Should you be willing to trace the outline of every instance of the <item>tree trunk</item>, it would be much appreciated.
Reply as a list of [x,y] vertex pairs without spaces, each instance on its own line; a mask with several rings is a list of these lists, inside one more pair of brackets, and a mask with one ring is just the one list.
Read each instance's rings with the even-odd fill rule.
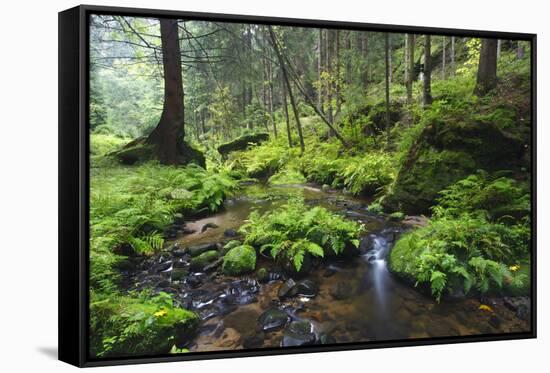
[[455,62],[455,38],[453,35],[451,38],[451,73],[454,78],[455,74],[455,69],[456,71]]
[[389,83],[390,83],[394,80],[392,80],[393,76],[392,57],[392,41],[391,34],[386,33],[387,40],[388,46],[387,51],[388,49],[388,54],[389,76],[388,74],[389,79]]
[[441,70],[442,76],[442,80],[445,80],[445,76],[446,60],[446,38],[447,37],[443,36],[442,51],[442,72]]
[[424,59],[424,64],[423,97],[423,102],[424,106],[428,105],[432,103],[431,88],[431,38],[430,34],[425,36]]
[[474,92],[477,96],[483,96],[496,87],[497,81],[497,39],[482,39],[482,40],[476,85]]
[[282,101],[286,124],[287,135],[289,147],[293,147],[292,138],[291,133],[289,116],[288,109],[287,96],[287,92],[285,80],[283,74],[281,74],[282,80],[281,78],[282,97]]
[[386,132],[388,147],[390,143],[390,91],[389,93],[390,85],[390,44],[389,33],[385,33],[385,94],[386,114],[385,119],[386,117]]
[[163,108],[160,120],[157,126],[147,138],[147,143],[155,145],[155,151],[156,155],[161,162],[167,164],[179,164],[187,162],[182,158],[184,145],[184,95],[182,79],[182,72],[177,20],[160,18],[160,24],[164,80],[164,99]]
[[405,67],[408,69],[407,90],[407,101],[410,105],[413,100],[413,95],[412,91],[414,78],[414,67],[415,61],[414,57],[415,43],[415,34],[407,34],[408,46],[408,67]]
[[323,85],[322,81],[323,61],[324,55],[323,50],[324,46],[323,45],[323,30],[319,28],[318,41],[318,80],[319,84],[317,98],[318,103],[318,107],[322,108],[323,106]]
[[292,90],[287,73],[282,55],[279,49],[275,35],[271,26],[268,26],[269,32],[271,39],[272,44],[278,59],[285,83],[287,88],[296,122],[299,137],[301,152],[303,154],[305,150],[305,147],[299,113]]

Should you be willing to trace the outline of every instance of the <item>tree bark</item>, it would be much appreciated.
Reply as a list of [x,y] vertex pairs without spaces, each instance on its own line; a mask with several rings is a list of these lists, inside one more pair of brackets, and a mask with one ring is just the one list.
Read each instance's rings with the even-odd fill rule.
[[184,95],[182,77],[181,59],[178,32],[178,24],[177,20],[160,18],[160,24],[164,80],[164,98],[163,109],[160,120],[157,126],[147,138],[147,143],[155,145],[156,154],[161,162],[167,164],[177,164],[184,163],[181,158],[185,133],[184,128]]
[[455,61],[455,38],[453,35],[451,38],[451,73],[454,78],[456,70]]
[[442,80],[445,80],[446,59],[446,38],[447,37],[443,36],[442,49],[442,72],[441,70],[442,76]]
[[291,133],[289,116],[288,109],[287,96],[287,92],[285,80],[283,74],[281,74],[282,101],[286,124],[287,135],[289,147],[293,148],[292,138]]
[[483,96],[496,87],[497,81],[497,39],[482,39],[477,77],[476,86],[473,92],[478,96]]
[[431,38],[430,34],[425,36],[424,57],[424,69],[423,92],[423,102],[424,106],[432,104],[431,87]]
[[299,137],[301,152],[303,154],[305,150],[305,146],[303,136],[299,113],[292,90],[287,73],[285,66],[284,60],[278,46],[277,40],[275,35],[271,26],[268,26],[268,28],[272,44],[278,59],[283,76],[288,92],[295,117]]
[[386,132],[388,147],[390,143],[390,91],[389,93],[390,85],[390,44],[389,33],[385,33],[385,90],[386,118]]
[[408,46],[408,65],[407,70],[408,68],[407,91],[407,101],[410,105],[413,100],[413,96],[412,92],[414,77],[414,65],[415,61],[414,57],[415,43],[415,34],[408,34],[407,37],[408,43],[407,48]]

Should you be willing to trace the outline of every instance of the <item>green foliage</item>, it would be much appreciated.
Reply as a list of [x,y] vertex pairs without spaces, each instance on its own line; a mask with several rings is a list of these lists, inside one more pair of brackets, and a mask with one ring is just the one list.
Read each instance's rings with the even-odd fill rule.
[[340,144],[332,142],[330,143],[315,143],[310,152],[306,152],[300,160],[300,165],[302,173],[306,176],[306,179],[321,185],[326,184],[336,187],[345,187],[352,193],[356,195],[365,194],[372,194],[381,189],[392,182],[395,175],[395,170],[391,155],[381,152],[370,152],[356,156],[343,152],[340,148]]
[[440,192],[437,205],[432,208],[435,217],[452,216],[458,216],[464,213],[480,213],[487,216],[491,220],[499,219],[504,220],[508,218],[513,220],[522,218],[530,213],[530,196],[527,190],[518,182],[510,178],[491,175],[484,171],[478,171],[478,173],[469,176],[459,181]]
[[359,247],[358,235],[362,227],[354,222],[348,221],[324,208],[317,206],[312,208],[305,205],[303,199],[291,198],[288,203],[262,215],[257,212],[251,213],[247,222],[241,228],[241,232],[246,235],[245,243],[254,247],[259,248],[261,252],[268,252],[273,259],[292,263],[298,272],[301,268],[306,254],[318,257],[323,257],[327,255],[338,255],[343,253],[346,247]]
[[417,283],[430,283],[433,295],[439,300],[445,289],[455,293],[461,291],[467,294],[474,286],[481,293],[503,288],[505,284],[509,284],[515,281],[516,275],[507,270],[507,267],[518,263],[529,255],[528,239],[529,233],[528,226],[524,225],[511,226],[487,221],[483,216],[473,216],[464,214],[454,218],[443,217],[431,220],[428,226],[406,234],[398,240],[391,253],[390,267],[393,272],[413,280]]
[[194,165],[183,167],[162,166],[151,163],[135,167],[123,167],[119,166],[92,168],[90,202],[91,282],[92,288],[112,288],[114,276],[110,267],[120,259],[112,253],[114,249],[128,243],[136,254],[148,255],[163,248],[163,229],[172,222],[175,214],[182,212],[186,215],[204,209],[214,211],[220,207],[225,197],[237,188],[236,180],[224,173],[212,173]]
[[155,296],[148,292],[144,292],[130,296],[113,295],[108,297],[94,297],[90,304],[90,323],[91,333],[90,340],[92,356],[103,357],[129,356],[136,355],[142,356],[168,353],[172,349],[178,338],[192,337],[199,324],[199,319],[194,313],[174,306],[170,295],[166,293],[161,293]]

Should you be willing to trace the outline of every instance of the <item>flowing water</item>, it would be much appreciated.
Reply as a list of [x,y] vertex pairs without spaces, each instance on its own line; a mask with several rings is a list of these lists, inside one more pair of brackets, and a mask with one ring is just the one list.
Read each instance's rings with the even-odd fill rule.
[[[227,230],[237,230],[252,210],[266,211],[285,201],[289,195],[303,195],[306,203],[325,207],[365,225],[367,233],[361,238],[361,255],[350,259],[336,259],[319,264],[305,278],[292,278],[314,289],[304,294],[281,299],[277,293],[289,277],[273,266],[270,260],[259,257],[257,266],[270,268],[270,282],[258,283],[253,274],[239,278],[230,278],[218,273],[191,273],[183,282],[173,281],[170,266],[164,273],[152,275],[146,270],[129,276],[135,287],[155,285],[159,290],[171,292],[177,303],[196,311],[203,320],[199,335],[189,347],[193,351],[203,351],[302,345],[317,343],[339,343],[519,332],[529,330],[528,312],[519,312],[505,299],[460,299],[438,303],[414,287],[395,278],[388,270],[388,258],[393,244],[409,226],[388,221],[385,216],[372,214],[367,211],[368,201],[350,197],[334,191],[326,192],[311,186],[298,185],[274,187],[253,186],[246,188],[236,197],[227,201],[223,211],[205,218],[186,223],[186,228],[196,232],[178,236],[168,247],[186,247],[201,244],[227,241]],[[168,251],[144,264],[150,267],[163,262],[184,261]],[[266,311],[278,327],[266,329]],[[489,305],[491,311],[480,309],[481,304]],[[212,227],[203,231],[204,225]]]

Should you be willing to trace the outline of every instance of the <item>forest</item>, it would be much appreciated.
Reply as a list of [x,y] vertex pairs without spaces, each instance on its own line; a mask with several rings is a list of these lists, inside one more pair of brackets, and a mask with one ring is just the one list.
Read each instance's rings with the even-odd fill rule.
[[531,329],[531,46],[529,41],[443,35],[319,28],[160,18],[145,18],[98,14],[90,17],[89,81],[90,221],[90,355],[94,358],[175,354],[211,351],[508,333]]

